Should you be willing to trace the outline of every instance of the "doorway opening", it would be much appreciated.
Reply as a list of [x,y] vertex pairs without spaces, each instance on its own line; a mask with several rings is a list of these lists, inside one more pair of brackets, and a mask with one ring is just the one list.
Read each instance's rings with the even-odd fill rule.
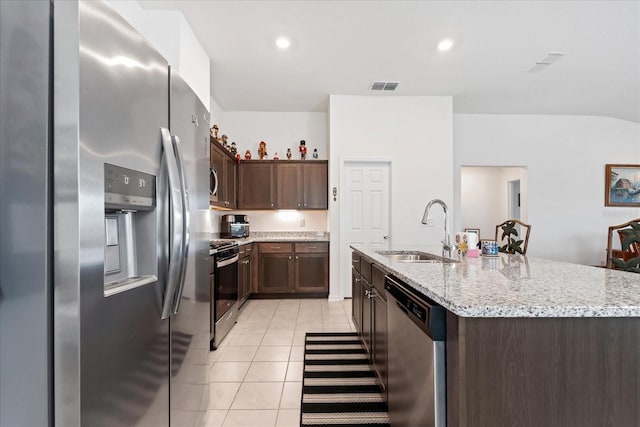
[[524,222],[528,222],[527,200],[527,168],[523,166],[462,166],[461,171],[461,197],[460,216],[462,229],[469,228],[480,229],[480,239],[494,239],[496,225],[508,219],[518,219]]

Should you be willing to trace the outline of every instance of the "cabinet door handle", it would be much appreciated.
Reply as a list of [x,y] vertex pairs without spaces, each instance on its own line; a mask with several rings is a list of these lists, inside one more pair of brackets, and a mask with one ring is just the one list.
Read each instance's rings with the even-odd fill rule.
[[275,249],[276,250],[281,248],[282,247],[278,247],[272,246],[271,249]]
[[296,256],[295,259],[298,260],[299,258],[300,257]]
[[308,249],[317,249],[317,246],[309,246]]
[[298,203],[297,206],[300,207],[301,205],[302,204]]
[[292,256],[289,256],[288,259],[291,260],[292,258]]

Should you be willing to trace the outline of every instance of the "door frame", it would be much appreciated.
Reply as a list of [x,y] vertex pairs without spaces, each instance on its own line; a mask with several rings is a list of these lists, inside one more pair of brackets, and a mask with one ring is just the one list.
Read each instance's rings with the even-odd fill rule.
[[[340,292],[338,296],[340,300],[350,295],[351,281],[351,274],[350,270],[351,262],[351,252],[346,237],[346,223],[342,220],[343,210],[347,203],[347,192],[346,167],[350,166],[365,165],[384,165],[388,166],[389,174],[388,180],[389,200],[389,245],[393,237],[391,232],[392,214],[392,194],[391,190],[392,186],[392,169],[393,163],[391,158],[383,157],[370,158],[366,157],[349,157],[340,159],[339,163],[340,171],[339,185],[340,185],[338,221],[339,221],[339,244],[338,267],[339,288]],[[348,280],[344,279],[348,277]]]
[[[520,194],[521,180],[519,179],[516,179],[507,181],[508,193],[508,206],[507,206],[509,218],[521,220],[521,202],[516,207],[515,202],[516,197],[515,193],[516,183],[517,183],[518,194]],[[514,215],[517,208],[518,215]]]

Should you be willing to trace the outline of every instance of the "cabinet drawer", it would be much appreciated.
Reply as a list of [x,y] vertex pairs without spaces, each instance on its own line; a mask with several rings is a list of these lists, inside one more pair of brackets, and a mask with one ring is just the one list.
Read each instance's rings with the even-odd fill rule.
[[242,245],[239,245],[239,256],[241,257],[250,255],[252,251],[252,248],[253,244],[246,244]]
[[284,243],[275,242],[271,243],[259,243],[259,253],[293,253],[293,245],[290,243]]
[[324,242],[306,242],[302,243],[295,243],[295,253],[324,253],[328,252],[328,243]]

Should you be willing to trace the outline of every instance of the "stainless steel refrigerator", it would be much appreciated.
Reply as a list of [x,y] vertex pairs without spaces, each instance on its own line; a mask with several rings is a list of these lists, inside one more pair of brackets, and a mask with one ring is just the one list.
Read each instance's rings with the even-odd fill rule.
[[209,304],[208,245],[202,219],[208,209],[208,112],[181,78],[172,72],[165,59],[122,18],[101,1],[4,1],[0,1],[0,426],[195,426],[203,422],[208,403]]

